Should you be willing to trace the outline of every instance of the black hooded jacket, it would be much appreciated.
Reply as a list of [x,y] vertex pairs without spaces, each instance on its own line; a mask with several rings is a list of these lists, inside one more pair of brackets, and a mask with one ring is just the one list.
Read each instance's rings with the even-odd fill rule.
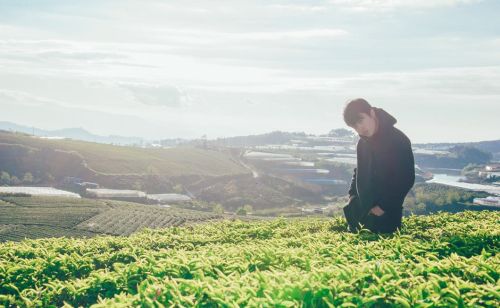
[[390,213],[400,211],[405,197],[413,185],[415,180],[414,158],[409,138],[402,132],[394,126],[396,119],[381,108],[372,107],[376,114],[378,121],[378,128],[375,134],[370,137],[361,136],[357,144],[357,166],[354,170],[351,185],[349,191],[349,196],[357,196],[359,200],[361,213],[359,213],[360,217],[365,217],[372,208],[377,205],[381,207],[384,211]]

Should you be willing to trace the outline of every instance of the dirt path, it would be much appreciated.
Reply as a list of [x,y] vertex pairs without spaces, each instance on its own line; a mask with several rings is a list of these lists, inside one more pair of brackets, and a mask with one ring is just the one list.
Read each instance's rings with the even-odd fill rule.
[[243,162],[241,158],[247,153],[249,152],[249,150],[245,150],[245,151],[240,152],[240,154],[238,158],[239,163],[244,167],[252,172],[252,174],[254,178],[258,178],[259,176],[259,174],[255,169],[244,162]]

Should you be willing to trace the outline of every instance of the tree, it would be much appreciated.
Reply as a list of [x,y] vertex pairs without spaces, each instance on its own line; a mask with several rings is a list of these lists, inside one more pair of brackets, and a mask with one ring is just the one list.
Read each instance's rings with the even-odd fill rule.
[[29,172],[26,172],[23,177],[22,182],[25,184],[32,184],[34,180],[34,179],[33,175]]
[[425,213],[426,208],[426,204],[422,203],[420,203],[416,205],[416,210],[420,212],[418,213]]
[[147,168],[147,175],[150,176],[155,176],[159,175],[159,171],[158,168],[157,168],[153,165],[149,165]]
[[0,177],[0,183],[3,185],[10,185],[11,183],[11,178],[8,172],[2,171]]
[[21,180],[16,176],[11,176],[11,185],[19,185],[21,184]]
[[438,206],[442,206],[446,204],[446,198],[444,197],[439,197],[434,201],[434,205],[435,204]]
[[218,214],[222,214],[224,213],[224,209],[222,205],[220,203],[216,203],[213,207],[212,210],[213,212]]
[[329,133],[328,135],[332,137],[354,137],[354,133],[351,131],[347,129],[343,128],[338,128],[340,129],[332,129]]
[[140,190],[138,191],[142,190],[143,186],[141,181],[137,180],[132,184],[132,187],[131,185],[132,189],[136,190]]
[[46,172],[44,176],[44,181],[48,183],[53,183],[55,180],[54,176],[48,172]]
[[243,208],[246,212],[247,214],[252,212],[253,211],[253,207],[251,205],[247,204],[243,206]]
[[237,215],[246,216],[247,214],[246,210],[243,208],[239,208],[236,212]]
[[452,204],[460,200],[461,199],[459,193],[456,191],[451,191],[451,190],[447,192],[446,196],[446,200],[447,204]]
[[480,149],[470,146],[457,145],[450,149],[450,152],[461,161],[470,163],[483,164],[488,163],[492,158],[492,153],[480,150]]
[[478,169],[481,167],[477,164],[470,163],[462,169],[461,174],[465,176],[477,176],[478,172]]
[[183,193],[184,190],[182,184],[177,184],[172,187],[174,188],[172,188],[175,193],[179,193],[179,194]]

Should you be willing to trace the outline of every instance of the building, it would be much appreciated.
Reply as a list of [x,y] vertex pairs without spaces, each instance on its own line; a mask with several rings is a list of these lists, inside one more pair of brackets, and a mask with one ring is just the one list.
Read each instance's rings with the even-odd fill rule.
[[498,196],[489,196],[485,198],[475,198],[473,199],[473,203],[479,205],[485,205],[489,206],[500,207],[500,197]]
[[485,166],[485,171],[488,172],[500,172],[500,164],[490,164]]
[[313,208],[301,208],[301,212],[304,214],[323,214],[325,212],[326,206],[325,208],[319,207],[315,207]]
[[80,195],[72,192],[61,190],[51,187],[33,187],[11,186],[9,187],[0,187],[0,194],[22,194],[32,196],[60,197],[77,198],[81,198]]
[[85,182],[83,179],[75,177],[65,177],[61,182],[59,186],[64,189],[83,195],[86,193],[86,189],[90,188],[91,189],[95,189],[99,188],[99,184],[91,182]]
[[143,191],[131,190],[107,189],[102,188],[96,189],[87,188],[86,191],[85,196],[93,198],[108,199],[127,201],[143,203],[147,203],[146,193],[142,192]]
[[96,189],[99,188],[99,184],[91,182],[83,182],[78,184],[80,184],[80,185],[86,189],[88,188],[92,189]]
[[169,193],[165,194],[149,194],[147,195],[147,199],[156,201],[157,202],[161,204],[166,203],[172,203],[190,201],[192,200],[189,196],[181,194]]
[[500,178],[500,171],[481,171],[478,173],[479,177],[480,177],[488,179]]

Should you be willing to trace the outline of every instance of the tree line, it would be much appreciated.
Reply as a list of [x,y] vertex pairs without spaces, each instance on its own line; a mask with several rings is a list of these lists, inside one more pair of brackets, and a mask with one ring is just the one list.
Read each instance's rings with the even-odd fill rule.
[[0,171],[0,185],[10,185],[14,186],[19,185],[30,185],[37,184],[42,182],[49,183],[53,183],[56,179],[49,173],[45,173],[41,178],[32,176],[34,175],[30,172],[25,172],[22,176],[18,176],[10,174],[6,171]]

